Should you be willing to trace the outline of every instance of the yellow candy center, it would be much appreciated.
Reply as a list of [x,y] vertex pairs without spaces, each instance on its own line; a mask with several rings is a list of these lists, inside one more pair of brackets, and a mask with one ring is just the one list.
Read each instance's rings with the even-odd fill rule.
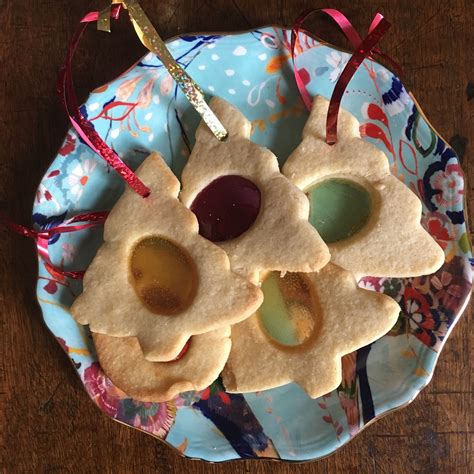
[[181,313],[191,305],[197,292],[198,282],[198,275],[195,263],[185,250],[167,239],[159,236],[152,236],[143,239],[136,244],[132,252],[130,263],[130,273],[133,286],[142,303],[153,313],[167,315],[173,315]]

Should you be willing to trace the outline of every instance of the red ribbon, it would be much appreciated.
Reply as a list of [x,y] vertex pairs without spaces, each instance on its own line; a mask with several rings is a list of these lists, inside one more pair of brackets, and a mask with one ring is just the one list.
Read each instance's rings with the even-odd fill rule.
[[396,62],[374,47],[392,25],[379,13],[376,14],[369,28],[369,32],[364,41],[344,14],[334,9],[322,9],[320,10],[310,10],[304,13],[296,20],[292,29],[291,38],[291,52],[295,77],[298,88],[306,107],[311,111],[312,103],[312,99],[296,66],[295,59],[295,49],[299,31],[302,24],[306,18],[314,13],[324,13],[334,20],[349,41],[352,45],[355,51],[342,72],[336,84],[330,100],[326,123],[326,142],[330,145],[336,144],[337,138],[337,128],[338,114],[344,92],[352,77],[363,61],[367,57],[371,58],[375,55],[383,58],[390,63],[393,68],[398,72],[400,68]]
[[[83,17],[70,42],[64,65],[59,71],[57,88],[62,103],[73,126],[78,134],[89,147],[110,164],[137,193],[144,197],[148,196],[150,191],[133,172],[125,164],[118,156],[99,136],[89,121],[82,116],[74,89],[72,77],[72,60],[80,40],[89,23],[99,20],[100,12],[91,12]],[[35,240],[39,255],[43,258],[46,268],[52,271],[74,279],[82,279],[85,271],[66,271],[54,265],[51,260],[48,247],[50,238],[57,234],[73,232],[83,230],[103,224],[107,217],[109,211],[99,211],[80,214],[65,221],[62,225],[39,231],[13,222],[0,211],[0,221],[16,233]],[[121,5],[113,5],[111,9],[111,18],[118,19],[121,9]],[[83,224],[75,224],[79,222],[87,222]]]
[[[115,169],[130,186],[130,187],[144,198],[150,194],[150,190],[120,158],[102,139],[95,130],[89,121],[84,118],[81,113],[79,108],[72,78],[72,60],[81,38],[89,23],[93,22],[98,20],[100,12],[90,12],[82,18],[81,23],[76,30],[70,42],[64,64],[59,71],[57,88],[59,96],[73,127],[81,138],[91,149],[105,160],[109,165]],[[121,5],[113,5],[111,9],[111,18],[118,20],[121,9]]]
[[[53,271],[74,279],[82,279],[84,275],[85,271],[66,271],[54,265],[51,260],[48,247],[50,238],[57,234],[72,232],[83,230],[103,224],[108,216],[109,211],[96,211],[77,215],[65,221],[62,225],[39,231],[10,221],[7,216],[0,212],[0,220],[8,227],[15,232],[26,237],[33,238],[36,242],[38,252],[45,262],[45,266]],[[86,222],[88,223],[77,225],[70,225],[79,222]]]

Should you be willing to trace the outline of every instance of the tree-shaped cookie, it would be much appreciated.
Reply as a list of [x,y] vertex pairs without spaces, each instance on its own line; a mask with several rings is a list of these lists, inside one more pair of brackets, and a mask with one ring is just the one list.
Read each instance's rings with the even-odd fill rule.
[[231,345],[229,326],[206,333],[194,336],[189,341],[189,345],[182,356],[176,360],[169,362],[153,362],[145,359],[137,339],[133,337],[120,338],[94,333],[93,338],[101,367],[114,384],[131,397],[146,402],[158,402],[170,400],[181,392],[192,390],[202,390],[216,380],[223,368],[229,354]]
[[328,261],[330,256],[326,245],[308,222],[309,208],[308,202],[303,193],[280,173],[277,159],[272,152],[250,141],[251,124],[237,109],[222,99],[214,97],[209,104],[230,134],[224,143],[217,140],[202,122],[196,131],[196,143],[182,174],[183,187],[180,196],[182,202],[194,212],[198,218],[200,234],[221,246],[229,255],[232,269],[255,280],[257,273],[262,270],[302,271],[306,272],[320,270]]
[[231,271],[228,257],[223,250],[198,234],[198,224],[194,214],[177,199],[180,184],[159,154],[155,153],[146,158],[136,174],[152,191],[145,199],[127,188],[112,210],[105,224],[104,241],[84,276],[84,291],[76,300],[71,309],[73,315],[80,324],[88,324],[93,332],[119,337],[136,336],[146,358],[153,361],[168,361],[176,357],[190,336],[207,332],[241,321],[253,313],[262,301],[261,290]]
[[352,273],[330,263],[316,274],[288,273],[282,278],[275,271],[263,276],[264,302],[255,315],[232,327],[232,346],[230,355],[222,375],[226,390],[230,392],[248,392],[269,389],[296,381],[313,399],[336,388],[341,383],[341,357],[377,339],[389,331],[396,321],[400,310],[396,302],[385,295],[358,288]]
[[422,206],[420,201],[412,191],[390,173],[388,160],[382,151],[361,139],[358,120],[344,108],[339,110],[338,142],[331,146],[325,142],[328,101],[318,95],[314,101],[312,110],[303,131],[302,141],[288,159],[283,168],[283,173],[308,196],[310,203],[310,220],[328,245],[331,253],[331,261],[351,271],[358,277],[363,275],[403,277],[429,274],[437,270],[444,262],[443,250],[420,225]]

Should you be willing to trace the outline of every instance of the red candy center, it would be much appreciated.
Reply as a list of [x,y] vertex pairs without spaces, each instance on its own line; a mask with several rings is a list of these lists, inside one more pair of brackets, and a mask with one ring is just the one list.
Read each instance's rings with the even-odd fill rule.
[[199,233],[210,241],[219,242],[230,240],[239,236],[248,230],[254,223],[259,213],[261,204],[261,193],[257,186],[249,180],[243,177],[235,175],[227,175],[214,180],[197,195],[191,206],[191,210],[197,217],[199,224]]

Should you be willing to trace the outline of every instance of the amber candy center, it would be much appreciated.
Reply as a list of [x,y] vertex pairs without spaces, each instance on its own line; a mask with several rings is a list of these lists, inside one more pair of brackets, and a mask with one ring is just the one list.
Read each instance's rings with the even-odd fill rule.
[[136,244],[132,252],[130,262],[130,272],[133,286],[137,295],[145,306],[153,313],[167,315],[173,315],[181,313],[191,305],[197,292],[198,282],[198,275],[196,265],[186,250],[167,239],[159,236],[151,236],[143,239]]

